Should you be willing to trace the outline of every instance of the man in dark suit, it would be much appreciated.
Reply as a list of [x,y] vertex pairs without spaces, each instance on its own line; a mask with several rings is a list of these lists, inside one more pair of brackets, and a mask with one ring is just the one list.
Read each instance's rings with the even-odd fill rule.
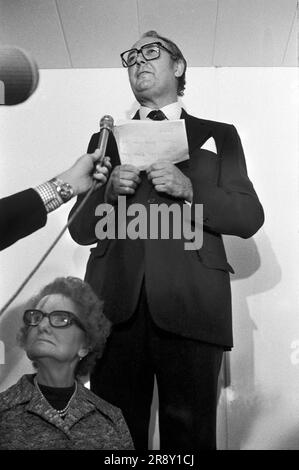
[[[84,245],[99,242],[91,251],[85,278],[105,302],[105,314],[114,324],[114,330],[107,345],[106,351],[91,377],[91,389],[122,409],[134,440],[136,449],[146,449],[154,380],[156,375],[159,398],[160,449],[172,451],[216,449],[216,427],[217,383],[223,352],[232,348],[231,296],[229,272],[234,272],[227,261],[221,234],[227,234],[249,238],[260,228],[264,220],[263,209],[248,177],[240,138],[232,125],[199,119],[187,114],[178,104],[178,96],[184,93],[186,62],[181,52],[173,42],[151,31],[142,36],[132,49],[122,54],[123,65],[127,67],[132,90],[141,107],[133,119],[185,119],[190,159],[175,165],[166,160],[156,162],[143,171],[131,165],[122,165],[113,136],[109,139],[107,153],[111,158],[112,171],[106,187],[93,194],[86,208],[71,227],[70,232],[75,241]],[[183,239],[106,239],[98,241],[95,234],[95,227],[99,219],[94,212],[99,203],[107,202],[117,208],[120,195],[125,195],[127,206],[138,203],[149,209],[152,204],[179,204],[182,209],[185,204],[203,204],[203,246],[198,250],[185,251]],[[204,145],[212,137],[217,149],[215,153],[204,149]],[[91,137],[88,152],[93,150],[98,138],[96,134]]]

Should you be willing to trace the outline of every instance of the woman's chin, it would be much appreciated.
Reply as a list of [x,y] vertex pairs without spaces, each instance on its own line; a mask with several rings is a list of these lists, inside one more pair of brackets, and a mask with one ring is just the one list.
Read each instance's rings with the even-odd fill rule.
[[35,361],[39,358],[48,356],[51,357],[53,353],[53,348],[51,348],[51,344],[49,343],[44,343],[40,342],[39,344],[35,344],[31,349],[27,350],[27,355],[30,360]]

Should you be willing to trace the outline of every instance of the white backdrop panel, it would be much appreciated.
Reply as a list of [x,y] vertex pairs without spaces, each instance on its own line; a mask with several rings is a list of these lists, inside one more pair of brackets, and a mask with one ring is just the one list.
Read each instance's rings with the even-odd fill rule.
[[[297,70],[292,68],[189,68],[187,76],[187,89],[182,103],[190,113],[203,118],[233,123],[240,133],[247,161],[248,171],[265,209],[266,221],[263,227],[253,239],[243,240],[233,237],[225,237],[229,260],[237,272],[232,278],[235,349],[226,358],[221,379],[222,388],[219,400],[218,440],[220,448],[299,448],[297,419],[299,408],[298,392],[299,388],[298,241],[298,123]],[[0,109],[1,197],[43,182],[71,165],[76,158],[85,152],[91,133],[96,132],[101,115],[110,114],[115,118],[129,118],[137,107],[129,87],[125,70],[115,69],[79,70],[41,70],[39,87],[28,101],[18,106]],[[19,326],[22,303],[48,281],[59,275],[75,275],[83,278],[90,248],[77,246],[67,233],[9,310],[0,320],[0,390],[4,390],[18,379],[23,373],[31,370],[30,364],[15,344],[15,336]],[[30,271],[63,226],[72,203],[68,204],[49,216],[47,227],[0,253],[1,263],[1,305],[5,302]],[[157,432],[155,432],[153,447],[157,446]]]

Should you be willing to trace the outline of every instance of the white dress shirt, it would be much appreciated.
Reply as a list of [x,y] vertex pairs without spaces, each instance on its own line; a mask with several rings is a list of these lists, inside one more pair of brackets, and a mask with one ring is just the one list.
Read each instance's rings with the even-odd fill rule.
[[[168,120],[175,120],[180,119],[182,108],[178,101],[174,102],[159,109],[165,114]],[[147,118],[147,116],[152,110],[153,112],[153,108],[149,108],[144,106],[141,106],[139,110],[140,118],[142,120],[149,119],[151,118]]]

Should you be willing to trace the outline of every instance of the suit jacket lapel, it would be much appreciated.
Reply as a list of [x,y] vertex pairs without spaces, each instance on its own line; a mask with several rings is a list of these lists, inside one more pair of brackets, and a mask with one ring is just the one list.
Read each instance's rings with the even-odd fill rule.
[[190,115],[182,108],[181,119],[185,119],[186,130],[189,149],[190,154],[196,149],[194,148],[200,147],[205,143],[212,134],[211,129],[207,124],[201,121],[201,120]]

